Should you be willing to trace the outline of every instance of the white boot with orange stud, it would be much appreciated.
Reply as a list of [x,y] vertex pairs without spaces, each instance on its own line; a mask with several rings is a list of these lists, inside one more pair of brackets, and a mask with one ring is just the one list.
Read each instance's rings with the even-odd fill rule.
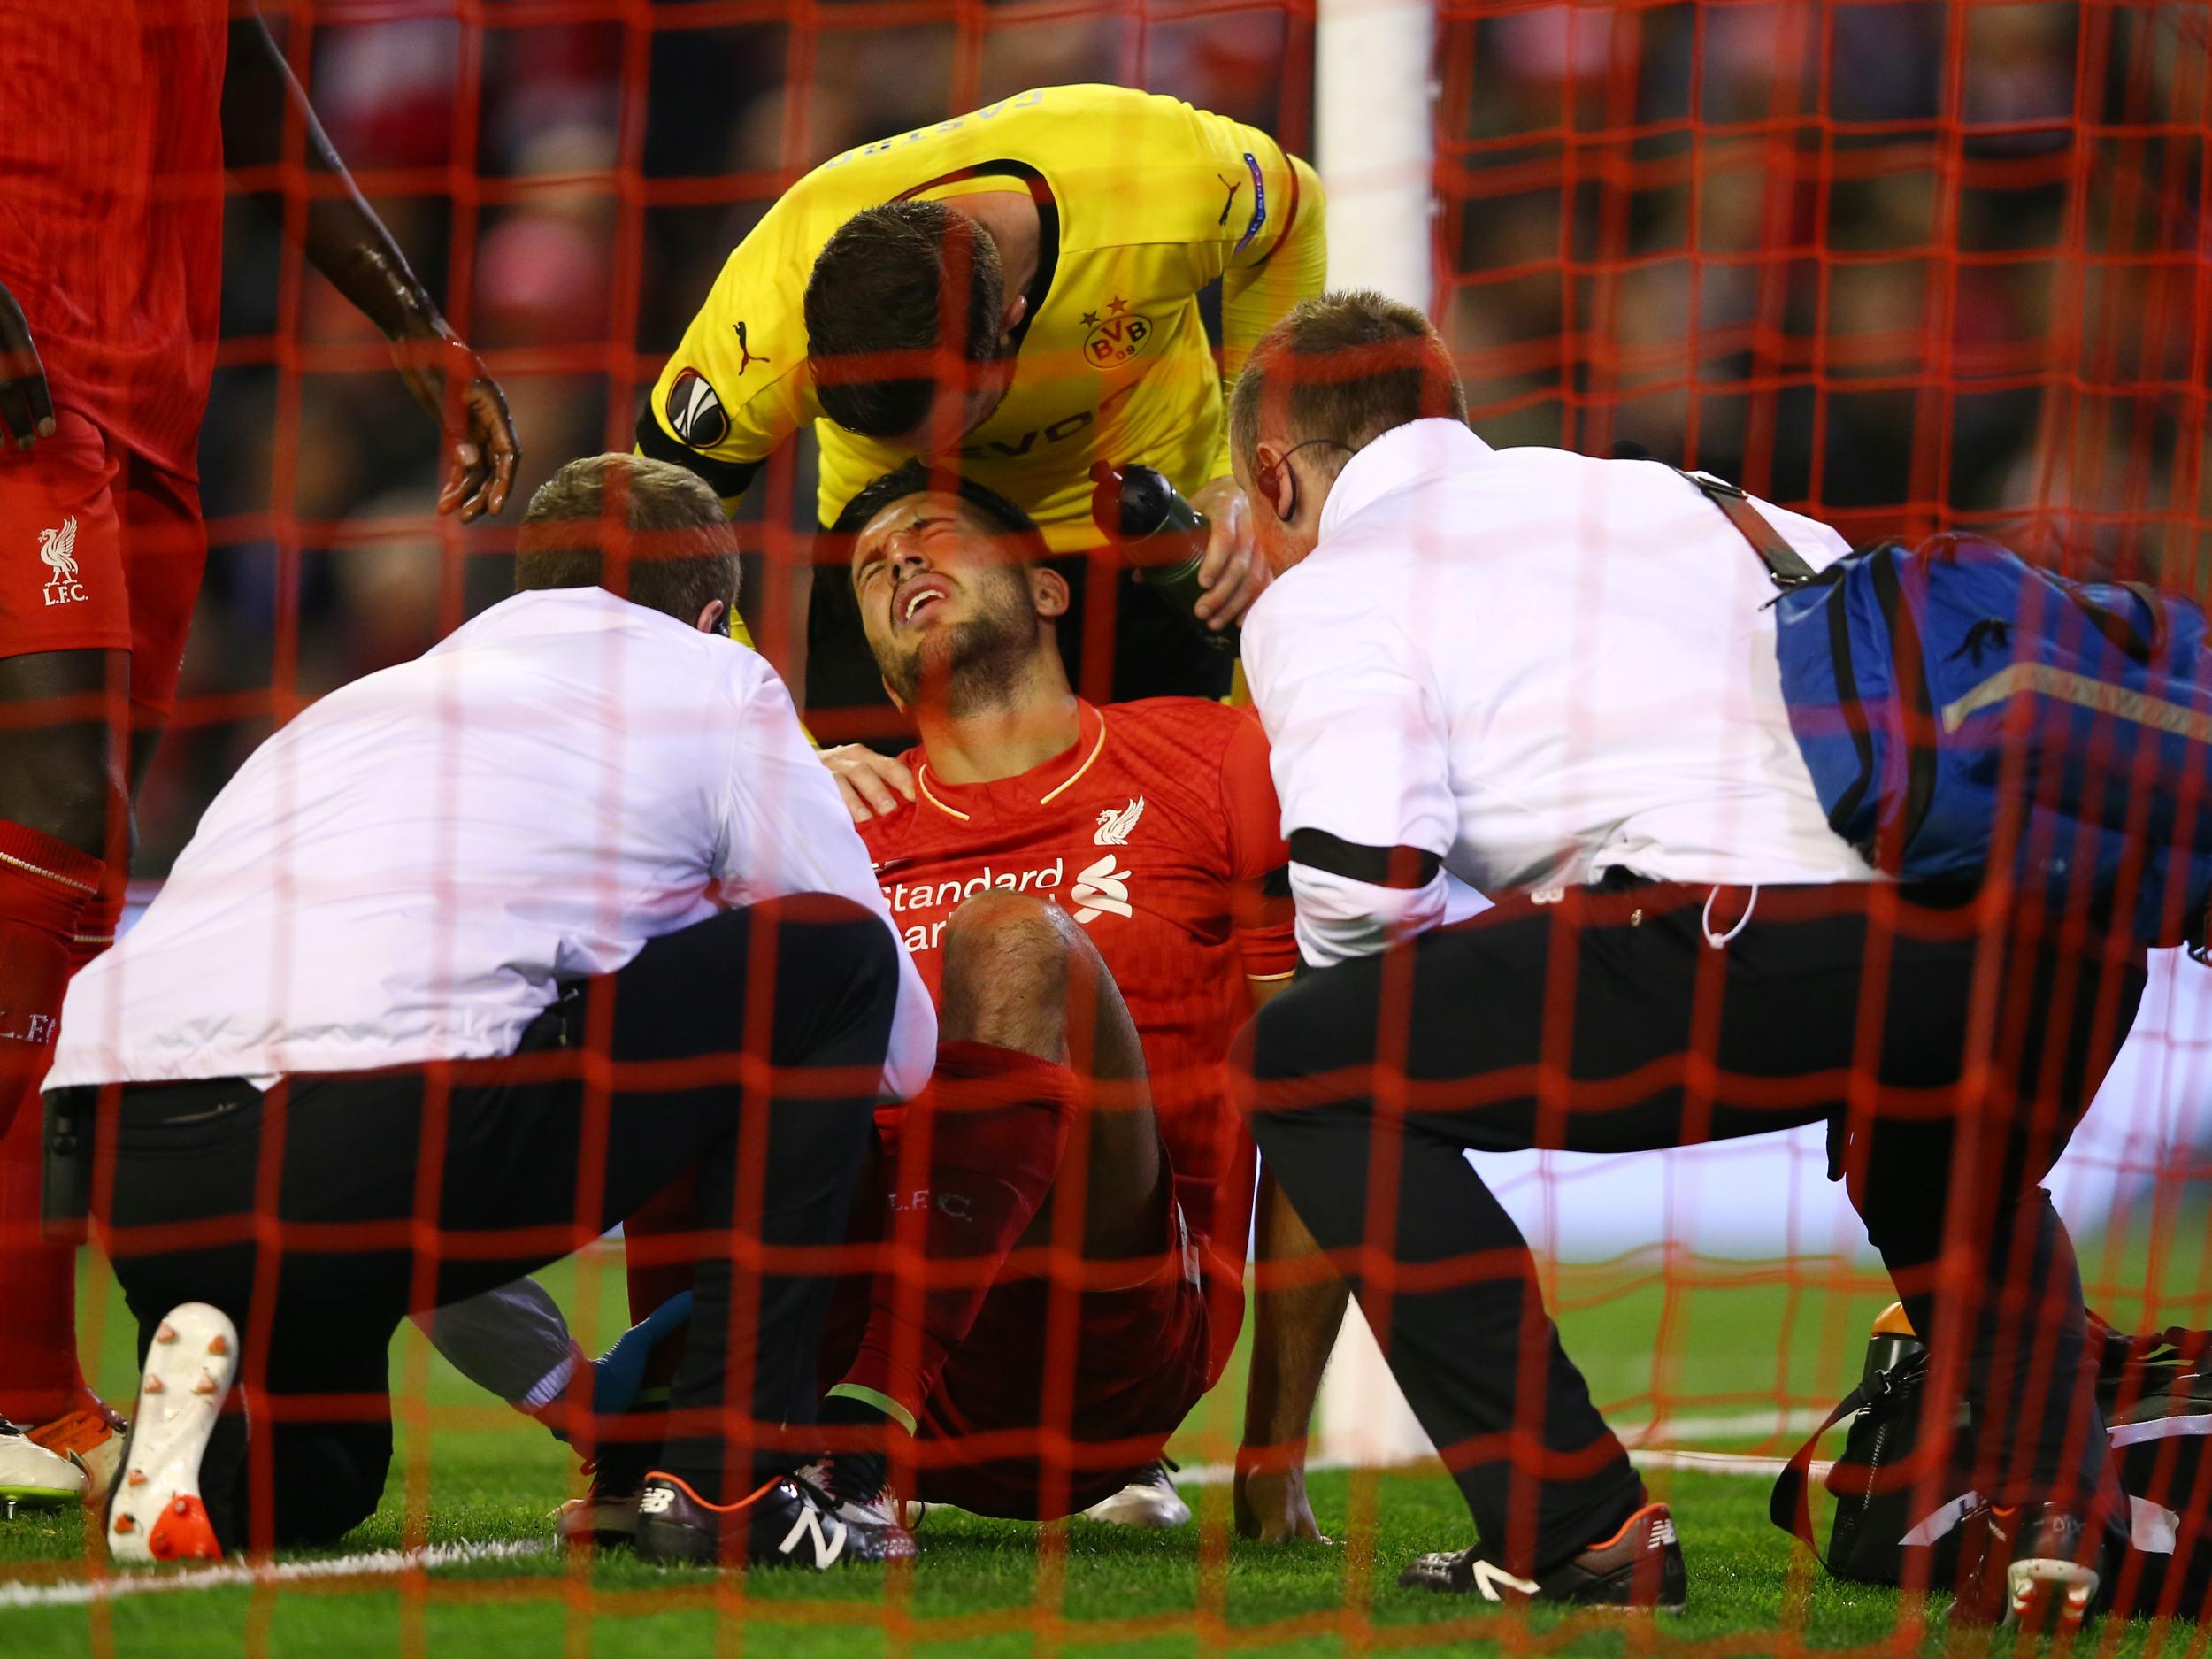
[[111,1494],[106,1533],[111,1556],[119,1564],[219,1559],[222,1554],[199,1489],[201,1463],[236,1370],[237,1335],[230,1317],[208,1304],[189,1302],[174,1308],[162,1323],[150,1350],[119,1478]]

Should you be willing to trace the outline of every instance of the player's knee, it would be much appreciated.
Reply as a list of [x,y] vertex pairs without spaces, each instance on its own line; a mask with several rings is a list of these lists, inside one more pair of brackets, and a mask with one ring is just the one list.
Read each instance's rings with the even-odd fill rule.
[[949,917],[944,932],[941,1031],[949,1038],[988,1043],[1056,1058],[1064,1048],[1066,988],[1072,965],[1102,973],[1094,949],[1076,923],[1058,906],[1033,895],[992,889],[968,899]]
[[1847,1197],[1862,1218],[1870,1243],[1886,1257],[1929,1259],[1940,1250],[1947,1225],[1956,1220],[1962,1208],[1979,1220],[1987,1207],[1977,1202],[1972,1182],[1957,1181],[1952,1130],[1947,1123],[1878,1121],[1855,1131],[1843,1152],[1842,1174]]
[[881,917],[855,903],[851,919],[840,923],[856,992],[872,1018],[879,1014],[887,1020],[895,1010],[900,991],[902,948],[895,935]]
[[1034,894],[993,888],[976,893],[957,906],[948,918],[943,943],[949,957],[952,951],[1018,954],[1023,951],[1057,953],[1089,947],[1080,926],[1059,906]]
[[1933,1256],[1939,1248],[1946,1208],[1939,1196],[1914,1185],[1873,1176],[1862,1170],[1848,1172],[1846,1194],[1861,1217],[1870,1244],[1886,1257],[1895,1256],[1901,1259]]

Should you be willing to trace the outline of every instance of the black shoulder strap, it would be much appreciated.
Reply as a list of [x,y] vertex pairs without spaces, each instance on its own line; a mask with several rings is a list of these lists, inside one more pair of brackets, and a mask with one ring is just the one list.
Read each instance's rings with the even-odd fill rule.
[[1777,587],[1793,588],[1813,580],[1816,573],[1779,532],[1752,505],[1742,488],[1702,472],[1672,468],[1701,492],[1729,520],[1765,564]]
[[[1770,1498],[1770,1518],[1774,1525],[1798,1538],[1830,1571],[1833,1571],[1815,1537],[1811,1520],[1809,1492],[1810,1467],[1823,1437],[1836,1425],[1862,1409],[1875,1395],[1863,1385],[1848,1393],[1799,1449],[1778,1475]],[[1886,1384],[1887,1373],[1877,1374]]]

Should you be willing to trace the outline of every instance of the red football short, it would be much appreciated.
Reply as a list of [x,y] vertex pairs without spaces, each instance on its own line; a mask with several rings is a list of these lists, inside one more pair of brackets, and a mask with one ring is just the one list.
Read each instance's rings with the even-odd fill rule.
[[[1133,1471],[1152,1462],[1209,1386],[1209,1316],[1197,1251],[1178,1207],[1171,1202],[1156,1267],[1140,1284],[1056,1297],[1048,1279],[1005,1271],[987,1293],[966,1339],[949,1356],[918,1422],[916,1497],[1007,1518],[1048,1519],[1083,1509],[1121,1489]],[[824,1353],[825,1384],[842,1376],[867,1322],[869,1301],[848,1288],[838,1298]],[[851,1236],[856,1243],[879,1226],[888,1200],[883,1183],[897,1167],[896,1129],[878,1115],[884,1144],[874,1189],[855,1194]]]
[[110,446],[101,431],[73,409],[57,411],[58,430],[27,451],[0,444],[0,657],[73,649],[120,649],[132,653],[130,702],[141,718],[165,716],[174,699],[187,633],[205,564],[207,544],[197,485]]

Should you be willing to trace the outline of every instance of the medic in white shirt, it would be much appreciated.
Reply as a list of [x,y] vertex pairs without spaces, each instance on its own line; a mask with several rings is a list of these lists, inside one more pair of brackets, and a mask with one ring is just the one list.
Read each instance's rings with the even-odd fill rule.
[[[1687,1583],[1672,1516],[1649,1499],[1540,1308],[1526,1244],[1463,1154],[1470,1149],[1643,1150],[1827,1122],[1832,1157],[1920,1334],[1960,1356],[1981,1492],[2022,1513],[1963,1597],[1964,1617],[1994,1618],[2040,1598],[2080,1614],[2111,1580],[2107,1548],[2127,1511],[2105,1462],[2072,1247],[2039,1186],[2124,1039],[2143,986],[2143,954],[1975,893],[1886,885],[1825,821],[1781,697],[1769,572],[1728,516],[1672,466],[1540,448],[1494,449],[1472,432],[1449,353],[1418,311],[1368,292],[1307,302],[1261,342],[1231,398],[1232,454],[1276,579],[1244,622],[1244,666],[1271,744],[1308,976],[1263,1010],[1247,1033],[1258,1142],[1284,1191],[1324,1248],[1417,1271],[1366,1302],[1402,1388],[1467,1497],[1478,1542],[1414,1562],[1402,1583],[1486,1597],[1679,1607]],[[1823,524],[1742,497],[1817,572],[1848,550]],[[1474,918],[1448,926],[1453,878],[1497,902]],[[1368,1215],[1371,1190],[1394,1194],[1393,1211]]]
[[[672,1431],[643,1490],[635,1548],[649,1558],[826,1565],[911,1554],[905,1533],[849,1518],[790,1470],[782,1419],[813,1392],[813,1347],[833,1266],[785,1265],[743,1286],[726,1240],[795,1260],[843,1243],[846,1208],[879,1099],[911,1095],[931,1075],[936,1019],[842,804],[766,662],[721,633],[738,595],[736,539],[714,494],[686,469],[623,455],[572,462],[535,495],[517,541],[517,592],[423,656],[331,693],[269,739],[219,795],[140,924],[73,982],[48,1096],[51,1140],[113,1147],[92,1212],[138,1325],[145,1381],[105,1531],[119,1563],[211,1556],[235,1548],[329,1543],[375,1509],[392,1452],[389,1415],[359,1407],[383,1396],[391,1333],[407,1314],[478,1297],[598,1236],[687,1171],[697,1176],[692,1225],[726,1245],[698,1262],[695,1335],[670,1392]],[[217,1411],[242,1363],[275,1411],[265,1469],[249,1480],[240,1417]]]

